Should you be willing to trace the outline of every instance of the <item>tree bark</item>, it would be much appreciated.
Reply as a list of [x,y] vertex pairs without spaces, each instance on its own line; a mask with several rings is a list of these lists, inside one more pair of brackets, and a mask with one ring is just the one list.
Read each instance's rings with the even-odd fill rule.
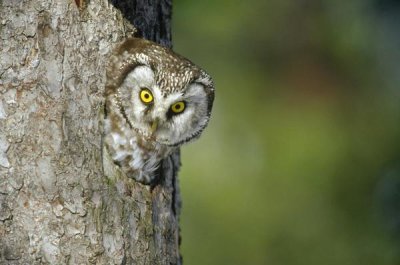
[[115,44],[136,31],[138,35],[170,46],[170,26],[171,4],[170,0],[125,0],[108,2],[104,0],[0,0],[0,264],[182,264],[179,252],[179,231],[178,220],[180,208],[180,198],[176,175],[179,168],[179,153],[174,154],[163,162],[159,170],[161,181],[154,187],[143,185],[125,177],[111,161],[103,150],[102,137],[103,97],[107,59]]

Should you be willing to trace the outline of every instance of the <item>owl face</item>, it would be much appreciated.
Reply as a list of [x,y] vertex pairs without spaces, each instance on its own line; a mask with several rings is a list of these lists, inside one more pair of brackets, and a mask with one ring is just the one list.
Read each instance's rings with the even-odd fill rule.
[[124,124],[146,140],[168,146],[177,146],[197,138],[206,126],[210,117],[214,94],[214,87],[211,77],[201,69],[185,58],[164,47],[143,39],[131,38],[118,47],[111,58],[107,74],[106,96],[110,106],[115,105]]
[[129,72],[119,88],[119,93],[122,105],[127,118],[133,129],[147,140],[161,144],[171,146],[176,146],[194,139],[199,136],[201,132],[206,126],[209,119],[208,112],[208,97],[205,88],[208,84],[199,78],[192,80],[180,89],[172,89],[167,94],[162,88],[157,80],[155,71],[147,65],[139,65]]

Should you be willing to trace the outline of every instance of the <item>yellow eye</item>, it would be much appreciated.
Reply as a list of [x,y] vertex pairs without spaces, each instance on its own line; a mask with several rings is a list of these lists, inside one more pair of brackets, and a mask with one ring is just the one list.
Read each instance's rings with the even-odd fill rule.
[[148,104],[152,103],[154,98],[153,97],[153,96],[150,90],[149,90],[145,88],[143,88],[140,92],[140,98],[143,103]]
[[180,101],[175,103],[171,106],[171,108],[172,112],[177,114],[183,112],[185,108],[185,103],[184,101]]

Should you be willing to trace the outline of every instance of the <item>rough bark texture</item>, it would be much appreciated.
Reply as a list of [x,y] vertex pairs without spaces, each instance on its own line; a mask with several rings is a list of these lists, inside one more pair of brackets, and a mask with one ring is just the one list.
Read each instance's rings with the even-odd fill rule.
[[103,96],[107,58],[115,43],[132,34],[135,30],[130,21],[138,27],[138,34],[170,46],[170,26],[171,2],[166,0],[135,1],[77,0],[0,0],[0,264],[180,264],[178,219],[180,206],[180,200],[176,176],[179,165],[179,154],[175,154],[164,161],[160,169],[161,181],[156,187],[145,186],[124,177],[102,150],[102,130]]

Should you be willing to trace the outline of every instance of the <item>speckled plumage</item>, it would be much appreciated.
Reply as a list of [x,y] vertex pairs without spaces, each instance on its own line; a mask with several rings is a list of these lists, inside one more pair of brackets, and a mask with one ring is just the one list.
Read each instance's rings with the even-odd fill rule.
[[[147,40],[135,38],[129,38],[117,47],[111,56],[107,71],[106,94],[105,143],[115,163],[119,165],[127,176],[146,184],[151,183],[155,176],[155,172],[161,161],[181,145],[199,137],[201,133],[208,123],[210,117],[214,96],[214,87],[211,77],[205,72],[190,61],[168,49]],[[139,94],[144,90],[149,91],[150,103],[145,103]],[[183,102],[178,114],[171,106],[179,102]]]

